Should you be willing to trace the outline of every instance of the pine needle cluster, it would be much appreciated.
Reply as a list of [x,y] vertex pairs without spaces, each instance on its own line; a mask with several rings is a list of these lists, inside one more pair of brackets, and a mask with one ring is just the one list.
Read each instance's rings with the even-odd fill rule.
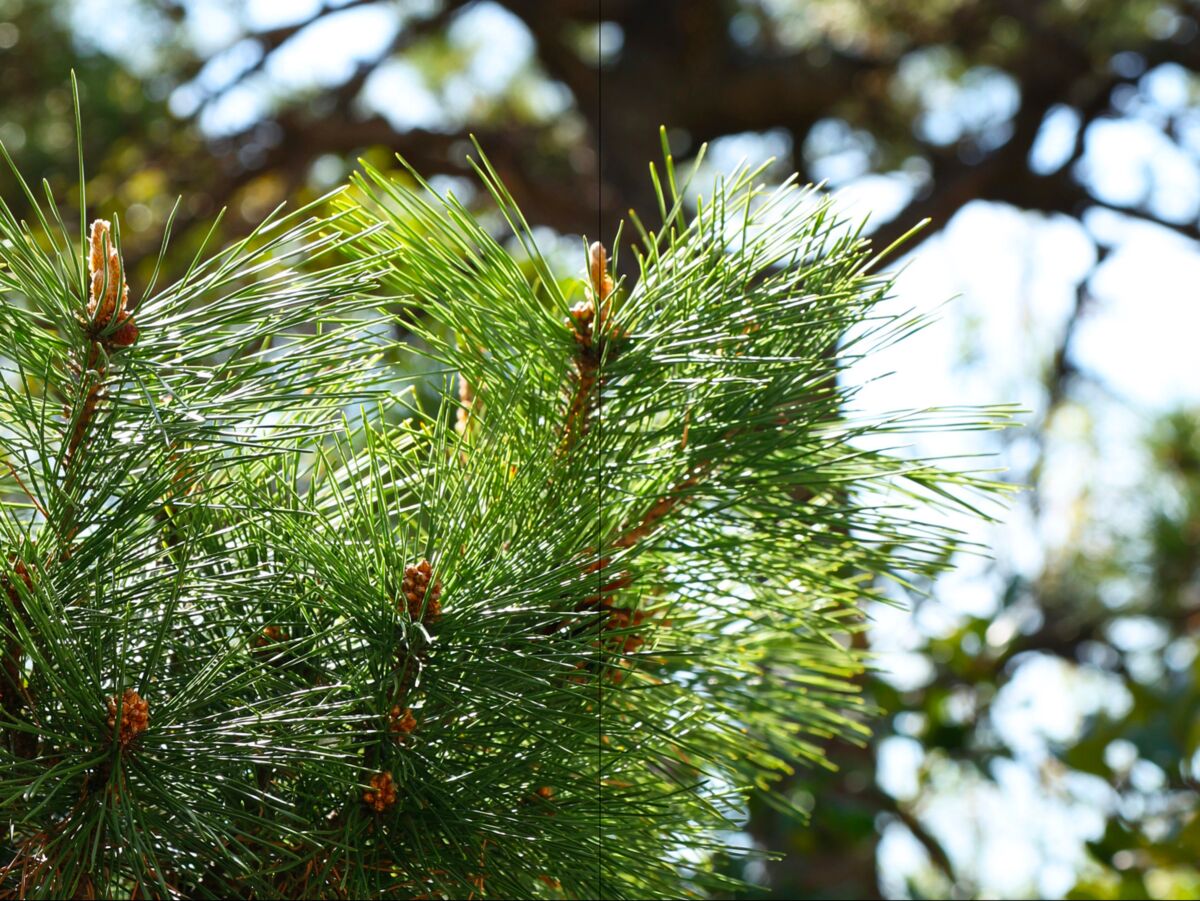
[[[839,375],[854,359],[915,326],[878,312],[891,286],[861,234],[813,190],[759,187],[760,171],[739,169],[692,206],[669,161],[659,177],[662,227],[652,233],[635,220],[635,276],[621,280],[603,248],[580,249],[578,274],[556,273],[483,154],[477,170],[508,230],[505,236],[410,172],[363,171],[349,191],[288,215],[275,214],[241,242],[195,259],[175,282],[137,284],[124,270],[119,221],[66,225],[53,199],[26,186],[27,224],[0,198],[0,533],[5,546],[0,562],[0,897],[667,897],[731,890],[713,862],[727,852],[748,796],[800,765],[825,765],[829,739],[864,734],[854,679],[864,665],[847,639],[886,581],[945,566],[952,540],[936,509],[961,505],[986,482],[863,443],[912,428],[993,427],[1005,411],[923,411],[859,420]],[[384,361],[399,354],[422,361],[396,373]],[[396,318],[416,339],[397,343]]]

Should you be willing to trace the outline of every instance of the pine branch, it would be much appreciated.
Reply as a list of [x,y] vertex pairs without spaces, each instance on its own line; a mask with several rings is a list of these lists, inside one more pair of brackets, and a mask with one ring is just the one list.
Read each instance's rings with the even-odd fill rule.
[[[872,272],[868,243],[819,196],[789,184],[768,193],[755,170],[735,171],[691,212],[671,159],[654,177],[664,226],[639,232],[636,281],[616,283],[600,244],[580,255],[581,274],[554,271],[486,156],[475,165],[507,237],[419,179],[365,169],[350,192],[266,222],[245,239],[209,255],[203,248],[180,280],[165,287],[129,285],[121,263],[118,219],[82,234],[63,226],[52,199],[27,226],[0,201],[0,443],[11,488],[0,515],[8,562],[1,595],[0,809],[12,824],[0,894],[17,896],[356,897],[669,897],[734,889],[713,867],[752,790],[765,790],[797,765],[825,765],[824,739],[863,734],[854,678],[863,663],[849,643],[863,599],[884,597],[884,583],[947,566],[957,539],[938,517],[944,508],[972,509],[988,481],[876,448],[909,430],[995,427],[1007,411],[932,410],[862,417],[837,376],[844,366],[916,327],[881,312],[890,283]],[[415,342],[401,346],[376,310],[403,307]],[[380,362],[401,353],[411,360],[402,378]]]

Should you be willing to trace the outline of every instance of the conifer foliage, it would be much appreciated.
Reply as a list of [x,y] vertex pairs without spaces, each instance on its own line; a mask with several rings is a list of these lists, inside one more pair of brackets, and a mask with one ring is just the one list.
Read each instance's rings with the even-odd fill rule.
[[655,171],[662,225],[649,232],[634,218],[634,278],[619,279],[604,247],[580,248],[576,275],[556,271],[483,155],[478,172],[499,214],[484,222],[410,173],[365,170],[350,190],[289,215],[273,215],[242,242],[196,259],[175,282],[136,284],[124,268],[118,216],[67,226],[54,200],[27,189],[28,225],[0,200],[0,438],[4,567],[0,606],[0,895],[7,897],[667,897],[727,890],[717,867],[751,793],[799,765],[824,765],[828,738],[862,734],[853,678],[863,667],[847,638],[888,579],[944,566],[952,538],[937,511],[988,487],[970,475],[871,449],[909,428],[992,427],[1004,411],[918,411],[877,419],[856,418],[841,368],[916,325],[878,312],[890,282],[874,272],[870,245],[815,192],[790,185],[764,192],[758,170],[738,170],[693,203],[671,165]]

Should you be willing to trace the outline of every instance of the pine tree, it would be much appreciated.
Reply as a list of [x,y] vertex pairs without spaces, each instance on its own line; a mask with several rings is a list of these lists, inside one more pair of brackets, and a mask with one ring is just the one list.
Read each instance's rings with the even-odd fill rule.
[[733,848],[746,797],[799,765],[826,765],[826,740],[865,732],[853,677],[864,667],[849,641],[865,598],[886,596],[886,581],[945,566],[954,537],[938,517],[990,486],[975,476],[877,449],[911,428],[993,427],[1006,411],[914,411],[880,419],[855,417],[842,367],[919,325],[879,311],[891,285],[860,231],[811,188],[759,188],[760,170],[739,169],[693,205],[670,160],[654,174],[663,225],[650,232],[634,217],[634,278],[619,279],[603,246],[580,247],[578,275],[557,273],[483,154],[477,171],[499,215],[484,222],[410,172],[363,171],[350,190],[290,214],[275,213],[248,237],[210,256],[203,248],[176,282],[133,285],[124,267],[118,218],[89,220],[81,170],[78,230],[23,182],[31,224],[0,200],[0,312],[3,589],[0,593],[0,810],[7,825],[0,862],[0,895],[15,897],[670,897],[732,890],[714,863]]

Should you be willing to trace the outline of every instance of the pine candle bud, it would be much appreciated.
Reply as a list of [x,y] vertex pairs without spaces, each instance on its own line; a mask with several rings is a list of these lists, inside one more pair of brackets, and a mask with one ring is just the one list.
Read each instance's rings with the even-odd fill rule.
[[394,705],[389,712],[388,725],[389,731],[395,734],[398,740],[402,740],[404,736],[411,734],[417,726],[417,721],[411,708],[402,708],[398,705]]
[[608,271],[608,258],[604,246],[599,242],[594,242],[589,249],[588,271],[591,297],[599,311],[597,329],[602,338],[617,340],[627,336],[613,321],[613,300],[612,296],[615,286],[614,280]]
[[99,219],[93,222],[90,233],[89,271],[90,291],[87,313],[87,325],[94,339],[116,322],[118,327],[104,338],[104,343],[112,347],[129,347],[137,341],[138,329],[127,309],[128,303],[128,286],[123,276],[123,267],[111,236],[111,225],[107,220]]
[[107,701],[109,728],[113,729],[122,746],[128,746],[136,736],[148,729],[148,704],[134,689],[126,689],[120,701],[120,725],[118,730],[117,725],[118,699],[113,695]]
[[589,249],[589,272],[593,294],[602,305],[607,300],[613,289],[614,283],[607,270],[607,255],[604,246],[598,241],[592,244]]
[[286,635],[280,627],[272,625],[268,625],[257,635],[254,641],[255,648],[262,648],[274,643],[282,642],[287,640]]
[[600,311],[599,322],[601,335],[605,334],[611,315],[609,299],[614,287],[613,280],[607,271],[607,257],[605,249],[599,242],[594,242],[589,249],[588,276],[590,293],[589,297],[577,303],[569,310],[568,325],[572,327],[576,342],[583,348],[587,349],[591,347],[595,338],[593,322],[598,307]]
[[288,636],[280,627],[273,625],[267,625],[251,640],[252,652],[259,659],[274,662],[281,662],[280,649],[278,645],[288,640]]
[[476,395],[469,381],[460,373],[458,387],[458,393],[460,404],[456,416],[456,432],[461,436],[466,436],[469,428],[471,413],[475,404]]
[[378,813],[382,812],[395,803],[397,799],[397,793],[391,772],[386,771],[372,776],[370,780],[371,789],[363,793],[363,800],[365,804],[373,809]]
[[416,564],[406,566],[401,589],[405,600],[410,618],[414,621],[420,621],[430,625],[440,617],[441,582],[433,580],[431,565],[427,559],[423,559]]
[[593,320],[595,309],[594,304],[589,299],[576,304],[570,309],[567,324],[572,330],[573,338],[583,351],[589,350],[593,343]]

